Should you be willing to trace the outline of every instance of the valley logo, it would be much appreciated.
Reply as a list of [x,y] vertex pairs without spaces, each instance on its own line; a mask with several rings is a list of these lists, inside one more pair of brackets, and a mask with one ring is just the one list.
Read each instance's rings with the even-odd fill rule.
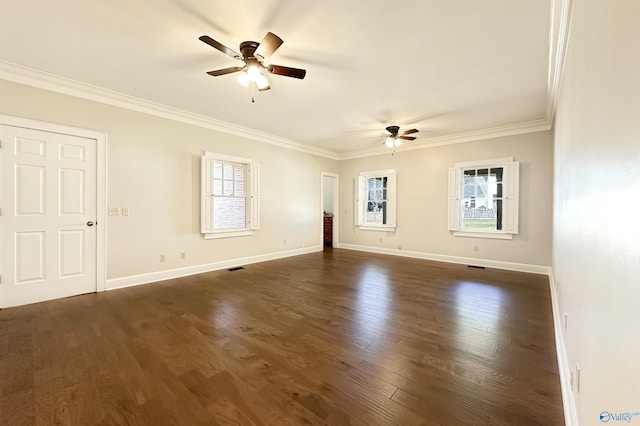
[[640,416],[640,412],[626,412],[614,413],[607,411],[602,411],[599,415],[600,421],[604,423],[611,422],[631,422],[635,416]]

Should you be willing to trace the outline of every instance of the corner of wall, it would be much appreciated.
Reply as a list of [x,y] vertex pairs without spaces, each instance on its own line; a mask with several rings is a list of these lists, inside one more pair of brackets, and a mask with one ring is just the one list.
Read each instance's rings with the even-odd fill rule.
[[562,324],[556,284],[552,268],[549,274],[549,283],[551,295],[556,348],[564,412],[566,426],[578,426],[577,411],[575,401],[571,387],[570,372],[570,368],[562,328]]

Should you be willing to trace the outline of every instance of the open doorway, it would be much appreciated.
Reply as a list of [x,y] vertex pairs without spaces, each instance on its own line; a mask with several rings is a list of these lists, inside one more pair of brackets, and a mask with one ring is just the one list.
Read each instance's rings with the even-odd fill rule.
[[339,199],[339,175],[327,172],[321,172],[321,211],[322,215],[321,232],[321,239],[324,249],[329,249],[337,246],[339,233],[338,207]]

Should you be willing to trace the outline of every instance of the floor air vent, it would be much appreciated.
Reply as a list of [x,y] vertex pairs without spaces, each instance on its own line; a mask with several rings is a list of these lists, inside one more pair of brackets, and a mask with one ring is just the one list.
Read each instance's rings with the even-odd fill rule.
[[468,268],[480,269],[484,270],[485,268],[486,267],[474,265],[467,265]]
[[233,271],[242,270],[245,268],[241,266],[237,267],[233,267],[228,269],[228,271],[233,272]]

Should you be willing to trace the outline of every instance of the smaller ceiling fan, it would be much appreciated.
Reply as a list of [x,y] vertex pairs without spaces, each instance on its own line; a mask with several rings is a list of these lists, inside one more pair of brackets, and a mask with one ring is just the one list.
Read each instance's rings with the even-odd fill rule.
[[399,134],[400,128],[401,127],[393,125],[395,126],[389,126],[385,129],[388,134],[383,144],[390,148],[394,148],[401,145],[403,140],[413,141],[418,137],[408,135],[419,132],[419,130],[415,129],[406,130]]
[[262,42],[246,41],[239,44],[241,55],[206,35],[199,37],[201,41],[229,56],[233,58],[244,62],[243,66],[232,67],[206,72],[212,76],[219,76],[237,72],[241,72],[237,79],[238,83],[246,87],[251,83],[255,83],[255,85],[259,91],[265,91],[270,89],[269,83],[263,71],[272,74],[301,79],[304,79],[307,70],[263,63],[283,44],[283,40],[271,32],[267,32]]

